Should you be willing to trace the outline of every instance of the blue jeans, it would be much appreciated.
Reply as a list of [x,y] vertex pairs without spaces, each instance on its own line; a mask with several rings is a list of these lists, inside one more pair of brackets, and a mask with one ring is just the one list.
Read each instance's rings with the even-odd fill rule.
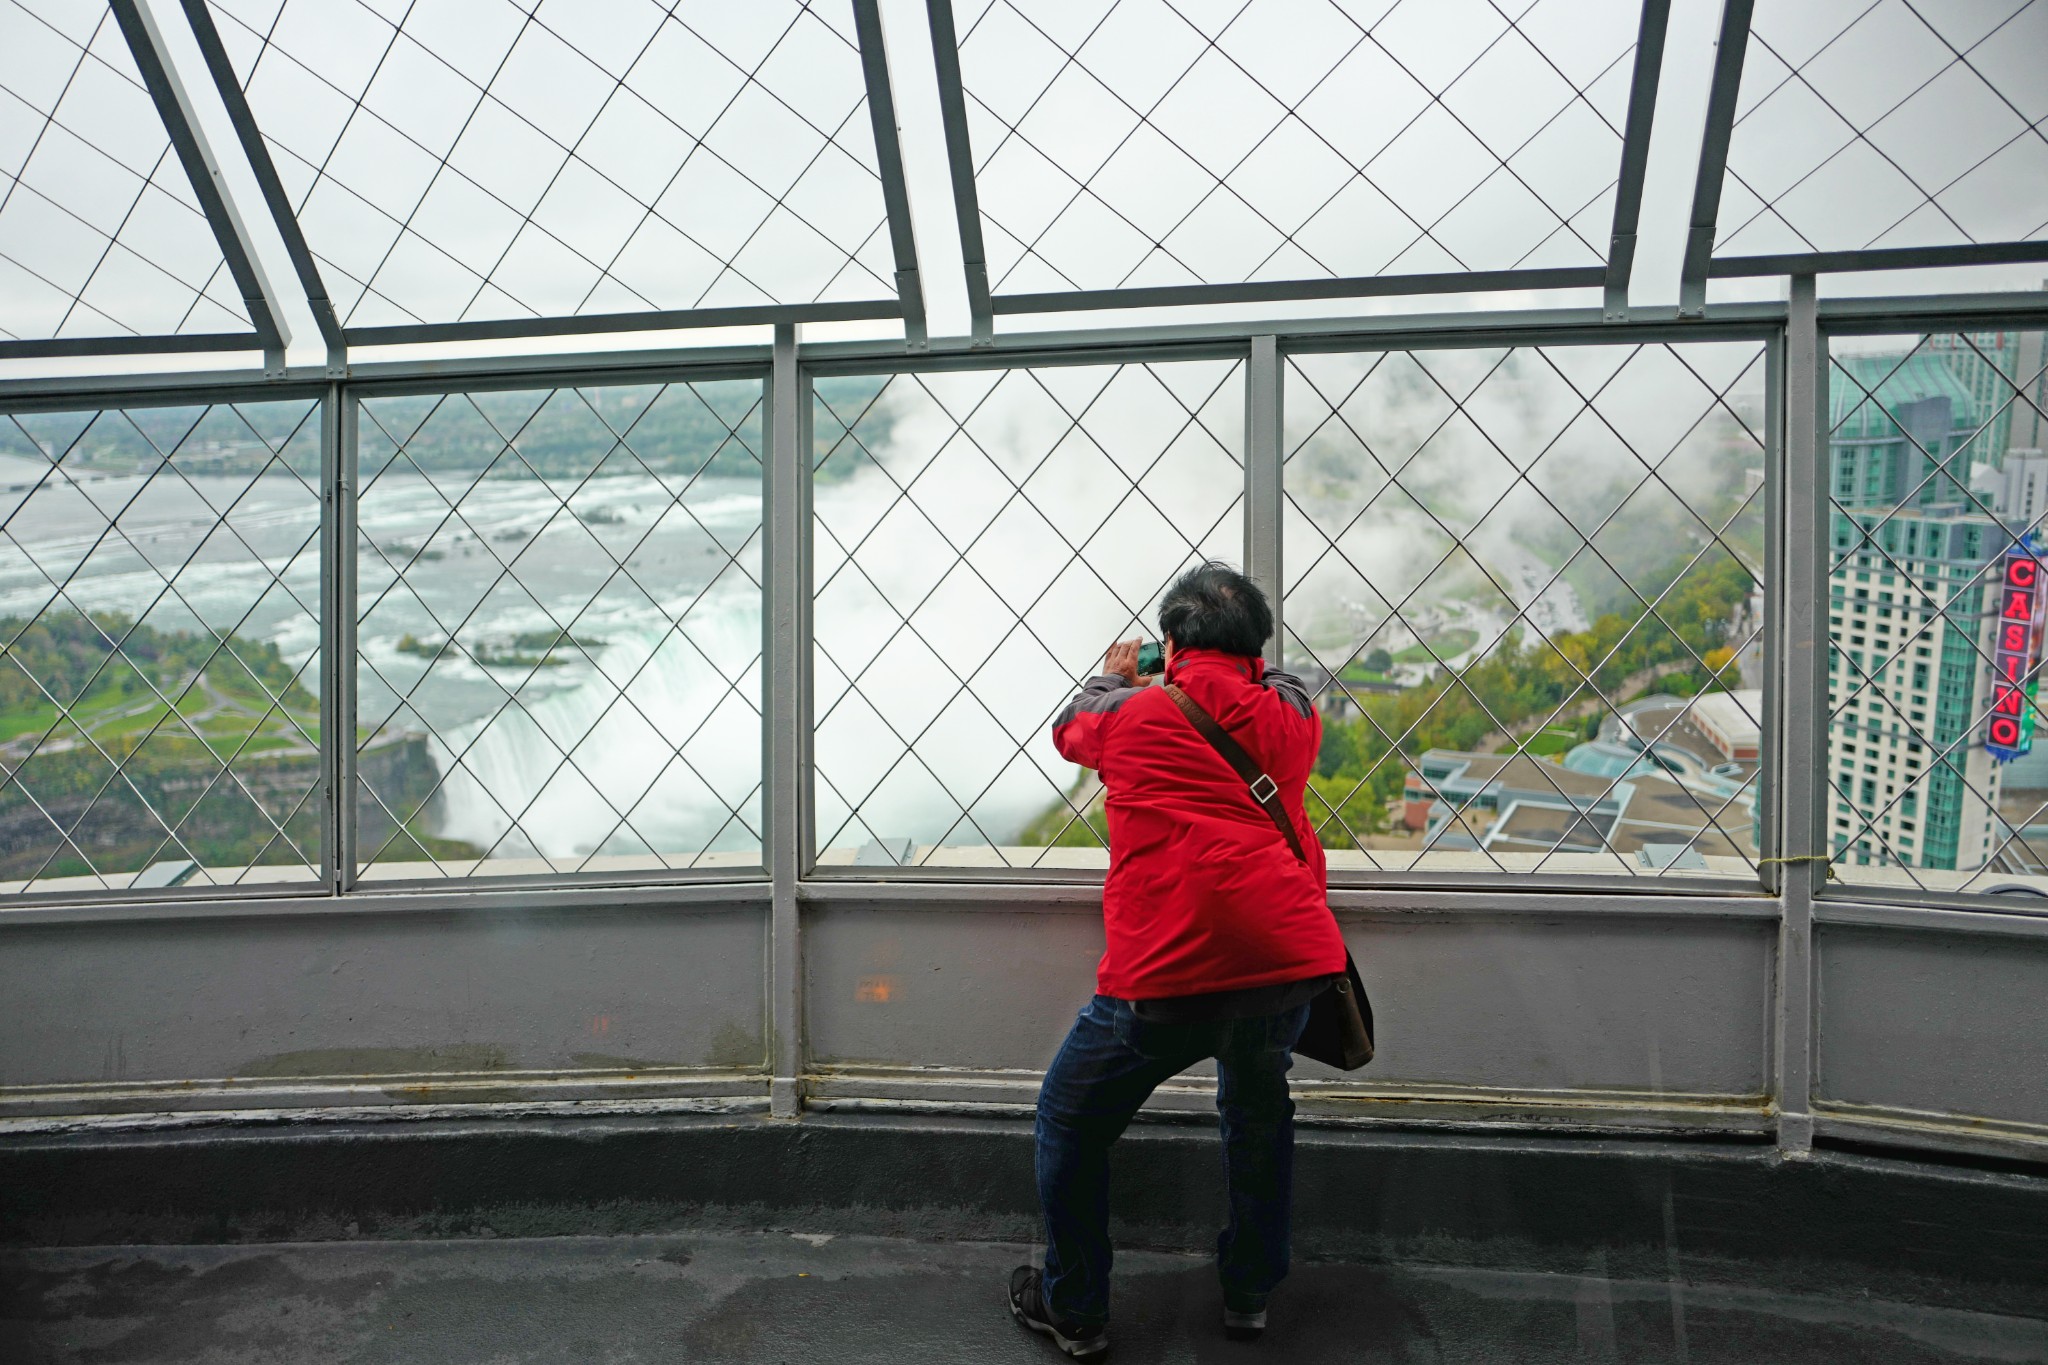
[[1098,995],[1083,1009],[1044,1079],[1036,1110],[1036,1177],[1047,1230],[1044,1289],[1046,1305],[1061,1324],[1089,1327],[1107,1322],[1112,1251],[1108,1233],[1108,1151],[1157,1085],[1207,1057],[1218,1061],[1218,1098],[1229,1202],[1229,1221],[1218,1242],[1220,1276],[1227,1295],[1265,1295],[1286,1276],[1289,1266],[1294,1107],[1286,1084],[1293,1047],[1309,1017],[1307,1004],[1273,1015],[1212,1022],[1172,1024],[1142,1020],[1127,1001]]

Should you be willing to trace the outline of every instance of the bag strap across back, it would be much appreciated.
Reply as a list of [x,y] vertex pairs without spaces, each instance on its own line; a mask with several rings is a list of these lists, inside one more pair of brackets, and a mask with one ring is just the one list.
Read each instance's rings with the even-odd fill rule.
[[1224,729],[1220,723],[1178,686],[1168,682],[1163,689],[1199,732],[1246,784],[1252,799],[1266,812],[1285,839],[1297,860],[1307,863],[1306,855],[1298,835],[1281,802],[1277,784],[1242,745]]

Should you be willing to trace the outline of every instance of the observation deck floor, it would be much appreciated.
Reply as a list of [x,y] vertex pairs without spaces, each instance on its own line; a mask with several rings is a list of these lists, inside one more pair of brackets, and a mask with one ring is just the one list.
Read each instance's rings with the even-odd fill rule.
[[[769,1230],[670,1235],[79,1248],[0,1251],[0,1358],[10,1362],[391,1361],[1050,1362],[1063,1357],[1010,1321],[1002,1302],[1008,1271],[1034,1254],[1022,1244],[927,1241]],[[1304,1263],[1274,1298],[1272,1329],[1254,1346],[1224,1340],[1213,1273],[1204,1257],[1129,1249],[1118,1257],[1112,1359],[1122,1362],[1513,1361],[1916,1362],[2048,1360],[2048,1321],[1880,1300],[1847,1288],[1840,1296],[1604,1277],[1595,1263],[1582,1275],[1403,1264]]]

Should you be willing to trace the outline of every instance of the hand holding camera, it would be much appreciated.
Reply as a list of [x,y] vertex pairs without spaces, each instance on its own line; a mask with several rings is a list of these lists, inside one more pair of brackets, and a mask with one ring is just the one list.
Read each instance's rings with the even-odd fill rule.
[[1147,685],[1165,670],[1164,647],[1159,643],[1134,639],[1116,643],[1105,653],[1104,672],[1123,677],[1128,685],[1134,687]]

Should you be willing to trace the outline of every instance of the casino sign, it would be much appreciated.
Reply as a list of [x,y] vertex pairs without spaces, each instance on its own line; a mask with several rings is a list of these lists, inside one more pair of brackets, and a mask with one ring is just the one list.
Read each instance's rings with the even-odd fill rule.
[[2043,564],[2038,551],[2023,541],[2014,544],[2005,554],[1996,618],[1992,704],[1984,732],[1985,750],[1998,762],[2006,762],[2031,752],[2035,730],[2037,669],[2042,659],[2044,625],[2048,625],[2048,613],[2043,610]]

